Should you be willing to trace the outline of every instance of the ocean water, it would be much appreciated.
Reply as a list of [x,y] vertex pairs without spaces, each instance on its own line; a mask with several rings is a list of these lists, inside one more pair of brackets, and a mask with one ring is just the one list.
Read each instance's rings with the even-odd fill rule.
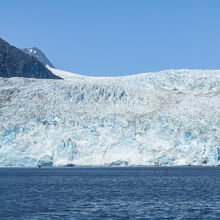
[[71,168],[0,168],[0,219],[76,219],[220,219],[220,167],[138,167],[116,168]]

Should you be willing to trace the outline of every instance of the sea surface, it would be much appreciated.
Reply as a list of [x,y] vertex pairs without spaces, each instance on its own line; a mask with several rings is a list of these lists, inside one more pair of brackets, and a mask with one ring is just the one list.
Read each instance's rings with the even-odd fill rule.
[[142,167],[112,168],[74,168],[0,168],[0,219],[66,219],[174,219],[220,219],[220,167]]

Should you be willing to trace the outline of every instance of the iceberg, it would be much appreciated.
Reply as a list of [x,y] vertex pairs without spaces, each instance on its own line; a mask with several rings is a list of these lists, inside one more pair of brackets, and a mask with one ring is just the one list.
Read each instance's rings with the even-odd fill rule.
[[11,166],[15,167],[54,166],[66,166],[70,165],[83,166],[145,166],[160,165],[169,166],[192,165],[220,165],[220,70],[170,70],[119,77],[88,77],[59,70],[48,67],[51,72],[65,80],[16,78],[0,78],[0,167],[6,167]]

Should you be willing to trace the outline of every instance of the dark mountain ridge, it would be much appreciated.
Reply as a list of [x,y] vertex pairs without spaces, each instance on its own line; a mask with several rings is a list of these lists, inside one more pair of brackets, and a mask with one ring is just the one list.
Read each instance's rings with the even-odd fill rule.
[[22,77],[31,78],[52,79],[63,79],[55,75],[49,70],[35,57],[27,54],[21,50],[11,45],[2,39],[0,37],[0,77]]

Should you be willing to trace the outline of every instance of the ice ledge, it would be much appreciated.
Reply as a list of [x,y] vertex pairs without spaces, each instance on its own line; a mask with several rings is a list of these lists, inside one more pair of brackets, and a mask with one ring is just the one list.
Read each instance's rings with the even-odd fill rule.
[[184,70],[172,70],[155,73],[142,74],[124,77],[110,78],[102,78],[88,77],[76,75],[69,79],[61,81],[18,78],[5,79],[0,77],[0,166],[19,166],[33,167],[38,165],[45,166],[143,166],[152,166],[211,165],[220,165],[220,71]]

